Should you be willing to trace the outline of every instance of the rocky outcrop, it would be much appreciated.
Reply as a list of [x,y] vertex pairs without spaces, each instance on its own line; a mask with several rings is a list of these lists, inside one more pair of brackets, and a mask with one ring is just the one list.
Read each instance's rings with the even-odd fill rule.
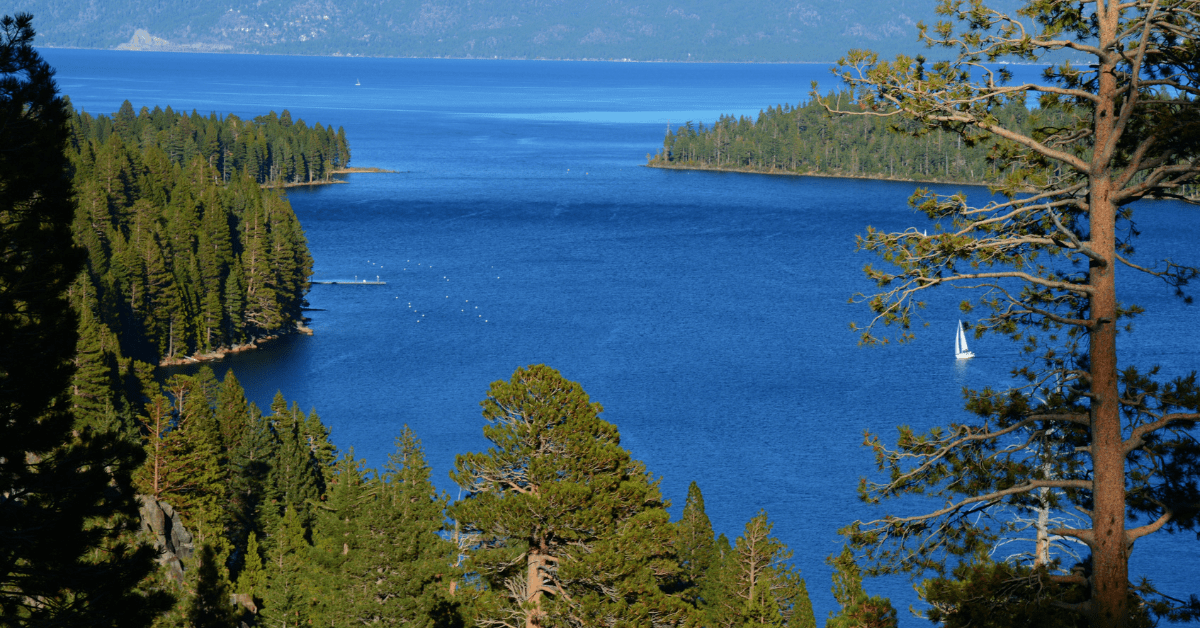
[[205,43],[195,43],[185,44],[175,43],[153,35],[143,28],[137,28],[129,41],[116,46],[117,50],[205,52],[225,52],[231,50],[231,46],[227,44]]
[[166,567],[169,577],[182,583],[187,567],[187,562],[195,552],[193,537],[183,524],[179,514],[168,504],[147,495],[138,495],[139,507],[142,529],[153,537],[155,546],[160,552],[158,562]]

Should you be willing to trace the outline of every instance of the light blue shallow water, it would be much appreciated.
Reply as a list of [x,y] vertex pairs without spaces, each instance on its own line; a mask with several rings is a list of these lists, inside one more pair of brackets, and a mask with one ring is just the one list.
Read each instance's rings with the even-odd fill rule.
[[[758,509],[767,509],[808,581],[818,618],[834,608],[824,557],[839,550],[836,528],[873,513],[853,498],[858,477],[871,471],[871,457],[860,446],[864,428],[892,435],[897,424],[925,426],[961,419],[961,388],[1004,384],[1018,352],[997,338],[974,343],[977,359],[958,364],[950,357],[958,294],[938,294],[925,315],[931,326],[907,347],[861,349],[846,324],[865,317],[865,307],[846,304],[853,292],[869,289],[859,270],[869,259],[854,252],[854,236],[868,225],[889,229],[926,225],[905,206],[912,184],[831,179],[661,171],[641,167],[646,153],[656,151],[667,123],[714,119],[722,113],[754,115],[764,106],[801,100],[813,79],[831,87],[824,66],[659,64],[349,59],[45,50],[74,105],[94,113],[114,112],[122,101],[252,116],[285,108],[306,121],[346,127],[356,165],[393,169],[397,174],[349,174],[347,184],[289,191],[316,260],[315,279],[383,279],[387,286],[314,285],[310,298],[315,336],[291,338],[227,361],[261,407],[279,390],[305,408],[316,407],[339,446],[379,466],[403,423],[413,427],[423,441],[439,488],[457,494],[447,475],[455,454],[485,448],[478,404],[492,380],[507,378],[518,365],[546,362],[582,384],[621,431],[623,443],[657,475],[677,514],[691,480],[699,482],[716,529],[734,538]],[[1122,342],[1123,359],[1179,373],[1196,368],[1197,315],[1151,282],[1131,277],[1123,299],[1144,304],[1150,312]],[[1174,203],[1144,206],[1138,217],[1146,259],[1170,253],[1196,263],[1200,213]],[[1173,594],[1190,592],[1200,572],[1200,551],[1190,536],[1141,540],[1133,565]],[[903,609],[917,600],[904,580],[869,583]],[[904,625],[922,624],[901,610]]]

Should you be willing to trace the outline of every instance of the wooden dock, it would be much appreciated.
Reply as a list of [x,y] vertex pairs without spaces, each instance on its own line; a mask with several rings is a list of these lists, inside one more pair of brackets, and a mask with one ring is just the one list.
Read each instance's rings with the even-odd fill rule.
[[374,281],[362,280],[358,281],[342,280],[310,280],[309,284],[341,285],[387,285],[387,282],[381,281]]

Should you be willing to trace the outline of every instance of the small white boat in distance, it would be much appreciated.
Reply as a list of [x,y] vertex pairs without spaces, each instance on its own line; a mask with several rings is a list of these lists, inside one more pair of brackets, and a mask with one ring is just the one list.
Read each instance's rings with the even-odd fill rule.
[[958,321],[955,343],[955,355],[956,359],[967,359],[975,357],[975,354],[969,350],[966,338],[961,321]]

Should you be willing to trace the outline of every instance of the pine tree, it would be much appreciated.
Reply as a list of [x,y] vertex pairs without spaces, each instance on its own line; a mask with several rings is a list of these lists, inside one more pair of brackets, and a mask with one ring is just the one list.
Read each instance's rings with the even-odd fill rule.
[[132,435],[132,426],[125,424],[124,407],[116,380],[118,370],[116,354],[106,346],[107,330],[97,318],[98,305],[93,287],[85,274],[81,274],[72,287],[74,307],[79,318],[79,336],[73,361],[75,368],[71,385],[72,411],[75,417],[75,429],[80,430],[88,428],[101,432],[113,431],[126,435]]
[[123,537],[134,528],[137,516],[128,474],[140,461],[138,450],[114,433],[84,429],[74,436],[70,389],[78,337],[76,323],[66,292],[83,268],[84,253],[75,247],[70,230],[74,212],[65,148],[69,137],[67,104],[57,93],[52,71],[34,49],[31,15],[0,18],[0,118],[6,122],[0,126],[0,347],[0,496],[0,614],[7,626],[62,625],[143,625],[170,600],[134,589],[153,568],[153,548],[126,544]]
[[[361,614],[356,609],[368,596],[367,591],[380,576],[374,569],[365,569],[355,565],[363,562],[363,552],[376,551],[371,545],[370,524],[362,518],[366,501],[378,499],[378,482],[364,478],[362,462],[347,456],[337,462],[330,474],[324,501],[316,513],[313,527],[310,571],[307,586],[319,594],[308,596],[314,601],[309,609],[314,625],[354,625]],[[379,610],[379,604],[371,597],[370,615],[374,616]]]
[[[143,419],[146,459],[133,478],[139,492],[169,503],[185,515],[185,519],[190,521],[209,507],[210,491],[218,489],[215,479],[218,465],[213,451],[202,442],[188,429],[186,413],[180,412],[166,396],[157,393],[146,407],[148,413]],[[174,397],[182,402],[181,395]]]
[[245,309],[244,314],[246,323],[260,333],[278,329],[282,321],[275,275],[271,268],[271,237],[265,211],[257,201],[247,211],[243,218],[244,229],[241,244],[242,251],[241,264],[244,273],[245,299]]
[[221,441],[226,451],[226,456],[236,449],[246,436],[249,426],[247,422],[249,415],[249,405],[245,397],[244,391],[232,370],[227,371],[217,394],[217,402],[214,418],[221,435]]
[[797,628],[815,628],[816,623],[804,581],[797,570],[788,563],[792,555],[783,543],[770,535],[773,527],[765,512],[761,512],[746,524],[743,535],[738,538],[732,548],[722,554],[719,567],[714,572],[716,582],[714,599],[709,601],[707,615],[714,626],[785,626]]
[[305,577],[310,548],[307,538],[307,532],[297,508],[289,505],[282,517],[278,518],[276,526],[272,533],[274,541],[268,553],[265,567],[266,585],[260,617],[268,625],[284,628],[304,625],[308,620],[309,601],[306,597]]
[[[321,475],[323,485],[327,485],[330,475],[333,471],[333,466],[337,459],[337,452],[336,448],[329,439],[330,431],[321,421],[314,407],[308,414],[302,427],[302,435],[312,453],[314,462]],[[298,413],[298,407],[292,411]]]
[[222,463],[224,449],[220,428],[216,420],[214,408],[217,400],[217,382],[210,368],[204,366],[193,376],[176,375],[167,380],[166,387],[174,400],[175,410],[173,428],[187,443],[183,446],[189,459],[186,465],[191,487],[167,498],[183,515],[198,543],[212,544],[219,553],[226,554],[230,549],[225,541],[223,507],[225,492],[225,467]]
[[250,535],[257,533],[260,540],[270,540],[268,532],[272,521],[278,517],[278,495],[270,481],[272,466],[278,447],[268,420],[264,418],[254,404],[249,404],[248,411],[243,418],[242,437],[234,445],[229,454],[229,479],[227,497],[227,529],[232,543],[236,549],[246,549]]
[[833,576],[833,592],[841,610],[836,614],[831,612],[825,628],[894,628],[898,625],[895,610],[888,599],[875,596],[868,596],[863,588],[861,572],[849,547],[845,547],[839,556],[827,558],[827,562],[836,570]]
[[[1040,0],[1004,6],[982,2],[939,2],[937,27],[920,30],[925,45],[941,49],[945,59],[928,65],[923,56],[898,55],[889,62],[866,50],[852,51],[837,63],[836,73],[855,91],[859,105],[846,114],[882,119],[902,117],[931,154],[938,152],[932,131],[947,131],[985,149],[1004,175],[991,190],[979,195],[916,190],[909,203],[941,227],[932,234],[867,229],[858,246],[884,261],[865,268],[876,289],[855,299],[870,306],[872,320],[862,328],[864,344],[888,340],[881,330],[895,324],[898,340],[912,339],[913,314],[926,306],[930,289],[951,286],[971,289],[960,304],[977,335],[997,333],[1022,347],[1011,388],[964,392],[971,419],[918,431],[905,427],[894,446],[872,433],[865,437],[886,480],[863,483],[862,498],[870,504],[911,494],[922,507],[847,525],[844,531],[875,573],[943,574],[1008,533],[992,514],[1005,508],[1022,512],[1045,500],[1079,509],[1086,521],[1050,530],[1086,545],[1092,563],[1091,574],[1047,573],[1055,583],[1088,585],[1091,597],[1074,608],[1096,628],[1118,628],[1138,621],[1134,592],[1146,596],[1156,615],[1197,618],[1200,602],[1156,595],[1149,582],[1131,583],[1130,558],[1143,536],[1200,528],[1200,439],[1200,393],[1194,372],[1168,375],[1152,364],[1137,366],[1120,349],[1130,347],[1127,320],[1144,312],[1124,289],[1129,278],[1144,273],[1188,301],[1184,288],[1200,276],[1199,267],[1137,257],[1135,209],[1143,199],[1191,198],[1200,179],[1200,142],[1196,122],[1200,68],[1194,62],[1200,25],[1194,2],[1123,3],[1118,0],[1082,0],[1069,5]],[[973,73],[983,62],[1004,58],[1040,64],[1068,49],[1070,58],[1015,88],[1003,68],[991,79]],[[944,160],[931,159],[929,170],[944,168]],[[1024,107],[1031,97],[1039,100],[1036,111]]]
[[[996,562],[983,553],[970,563],[962,563],[955,568],[951,577],[939,577],[925,580],[919,590],[921,597],[931,606],[925,615],[929,620],[947,628],[1000,628],[1010,626],[1037,626],[1041,628],[1082,628],[1087,625],[1086,619],[1071,610],[1071,606],[1086,600],[1088,591],[1082,584],[1058,584],[1047,578],[1049,565],[1034,567],[1006,562]],[[1153,625],[1147,605],[1137,604],[1140,609],[1136,621],[1130,623],[1131,627],[1148,628]],[[1081,564],[1078,571],[1086,571]]]
[[316,464],[313,452],[302,432],[304,415],[296,408],[289,410],[281,394],[277,393],[272,408],[273,413],[270,420],[278,445],[271,462],[270,482],[277,500],[276,511],[281,514],[288,507],[295,508],[306,525],[311,521],[311,508],[323,492],[322,475]]
[[261,601],[266,591],[266,574],[264,569],[262,556],[256,532],[251,531],[248,537],[243,560],[243,567],[237,580],[236,587],[238,594],[247,595],[257,601]]
[[702,607],[715,600],[716,592],[713,588],[715,584],[709,577],[709,573],[719,562],[720,557],[710,521],[705,511],[703,496],[697,484],[693,481],[689,486],[688,493],[680,521],[676,525],[676,533],[675,546],[682,572],[683,584],[687,588],[683,596],[695,606]]
[[484,621],[518,621],[528,628],[552,625],[626,623],[630,625],[674,625],[686,619],[687,604],[661,590],[664,582],[674,579],[679,565],[671,549],[672,531],[657,485],[620,444],[616,427],[600,419],[601,405],[592,402],[578,384],[564,379],[558,372],[542,364],[518,369],[509,381],[494,382],[483,405],[487,425],[483,433],[495,445],[485,453],[459,455],[452,477],[469,494],[452,509],[452,517],[479,540],[468,565],[489,588],[489,597],[478,610]]
[[456,546],[438,535],[444,527],[444,512],[449,498],[438,494],[430,481],[430,471],[416,435],[406,426],[396,440],[396,451],[390,455],[381,480],[374,485],[375,498],[364,503],[361,510],[361,522],[349,566],[359,584],[355,587],[354,610],[357,621],[430,626],[439,625],[434,619],[438,608],[451,606],[449,585]]
[[195,591],[188,603],[187,618],[191,628],[231,628],[237,624],[238,610],[230,601],[230,590],[222,568],[219,554],[209,544],[203,544],[197,558]]
[[338,127],[336,143],[337,145],[337,164],[339,168],[348,168],[351,160],[351,155],[349,145],[346,139],[345,133],[343,127]]

